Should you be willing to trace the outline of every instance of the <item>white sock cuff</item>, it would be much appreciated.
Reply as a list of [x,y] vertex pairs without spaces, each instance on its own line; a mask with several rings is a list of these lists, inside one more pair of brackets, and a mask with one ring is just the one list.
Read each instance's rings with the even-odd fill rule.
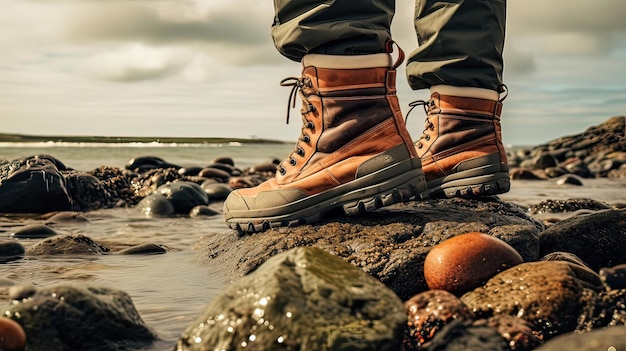
[[331,69],[360,69],[367,68],[390,67],[392,66],[392,59],[390,54],[384,53],[379,54],[361,55],[337,55],[315,54],[308,54],[303,57],[302,61],[303,67],[312,66]]
[[500,95],[497,91],[489,89],[470,87],[461,87],[445,85],[435,85],[430,88],[430,94],[437,93],[443,95],[476,98],[490,100],[495,101],[499,101]]

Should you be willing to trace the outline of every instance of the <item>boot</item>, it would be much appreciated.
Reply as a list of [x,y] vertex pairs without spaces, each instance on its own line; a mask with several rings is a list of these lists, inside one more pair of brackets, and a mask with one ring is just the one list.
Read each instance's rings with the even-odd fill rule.
[[[319,221],[325,212],[341,209],[346,215],[357,215],[418,196],[427,187],[420,162],[402,118],[395,87],[396,69],[404,58],[401,49],[398,59],[391,67],[389,54],[367,55],[358,57],[346,56],[312,55],[303,59],[303,72],[301,78],[287,78],[280,84],[293,86],[290,102],[297,92],[302,99],[302,134],[293,152],[277,166],[276,176],[257,186],[233,191],[224,202],[224,216],[228,225],[240,233],[262,231],[271,227],[292,226]],[[368,56],[376,57],[375,61],[380,61],[381,55],[386,64],[369,68],[345,68],[346,64],[366,66]]]
[[427,191],[421,194],[423,198],[436,197],[470,197],[500,194],[510,190],[510,181],[505,150],[502,142],[500,117],[502,106],[502,100],[444,95],[434,91],[429,102],[419,101],[411,103],[412,107],[423,104],[427,114],[426,125],[423,134],[415,145],[427,180]]

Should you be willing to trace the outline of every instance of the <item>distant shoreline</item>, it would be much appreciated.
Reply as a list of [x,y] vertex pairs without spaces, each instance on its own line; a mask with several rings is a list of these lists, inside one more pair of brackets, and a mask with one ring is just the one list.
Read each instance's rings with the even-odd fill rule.
[[246,139],[242,138],[194,137],[133,137],[111,136],[51,136],[33,135],[11,134],[0,133],[0,142],[9,143],[40,143],[44,142],[67,143],[128,143],[152,143],[175,144],[225,144],[230,143],[253,144],[283,144],[286,142],[277,140],[254,138]]

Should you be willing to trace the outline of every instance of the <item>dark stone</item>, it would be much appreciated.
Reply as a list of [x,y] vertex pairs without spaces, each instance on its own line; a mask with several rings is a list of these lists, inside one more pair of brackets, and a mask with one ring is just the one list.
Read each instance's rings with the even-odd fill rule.
[[194,166],[191,166],[187,167],[183,167],[179,169],[178,168],[178,173],[183,176],[197,176],[203,169],[202,167]]
[[473,324],[460,320],[456,320],[443,327],[441,331],[435,335],[435,338],[425,347],[418,350],[431,351],[482,351],[486,350],[495,351],[509,351],[510,349],[505,341],[500,335],[496,329],[485,324]]
[[296,247],[313,246],[326,250],[361,268],[366,272],[379,279],[405,300],[423,291],[428,290],[423,273],[425,257],[432,247],[445,240],[457,235],[476,231],[486,233],[503,240],[517,250],[525,261],[538,260],[538,234],[545,226],[528,216],[520,207],[488,198],[478,200],[458,199],[429,200],[396,205],[359,217],[335,216],[314,225],[305,225],[293,228],[279,228],[239,238],[234,235],[224,235],[213,237],[204,244],[204,257],[223,268],[224,272],[234,279],[254,269],[276,254]]
[[534,349],[541,344],[541,341],[533,331],[530,325],[525,319],[510,315],[498,314],[487,319],[487,324],[496,329],[499,333],[506,341],[511,351],[529,351]]
[[211,163],[228,164],[226,165],[234,166],[235,162],[234,161],[231,157],[219,157],[212,160],[211,159]]
[[65,179],[54,163],[44,158],[33,157],[18,159],[0,166],[0,213],[41,213],[56,210],[71,210],[72,199],[66,185]]
[[136,310],[130,297],[123,291],[101,287],[87,286],[63,286],[32,287],[18,295],[10,295],[11,302],[2,308],[6,316],[15,320],[22,326],[27,336],[27,350],[77,350],[108,351],[112,350],[129,351],[145,347],[153,343],[157,338],[155,332],[147,327]]
[[626,350],[626,326],[620,325],[584,333],[570,333],[556,337],[535,350],[539,351],[561,351],[565,350],[588,351],[617,351]]
[[151,194],[144,198],[137,204],[136,208],[147,216],[150,217],[165,217],[174,215],[176,212],[174,207],[170,200],[167,199],[164,195],[160,194]]
[[167,162],[161,158],[153,156],[144,156],[131,159],[125,166],[126,169],[142,173],[149,170],[155,169],[159,169],[174,168],[177,170],[181,168],[180,166],[174,165]]
[[82,214],[78,212],[60,212],[53,215],[45,220],[44,224],[48,225],[67,226],[81,225],[85,225],[90,223],[89,219]]
[[12,260],[18,258],[22,257],[25,253],[25,249],[23,245],[17,241],[9,240],[0,240],[0,263]]
[[594,211],[605,210],[610,208],[607,204],[591,199],[570,199],[566,200],[548,200],[540,202],[539,204],[533,205],[529,208],[529,213],[533,214],[552,213],[556,213],[573,212],[581,210],[589,210]]
[[401,300],[376,279],[337,257],[317,248],[306,247],[294,249],[273,257],[253,272],[241,278],[212,300],[204,311],[183,333],[176,346],[176,350],[279,350],[396,350],[400,349],[401,333],[406,324],[406,314]]
[[36,255],[102,255],[108,252],[109,249],[99,244],[92,239],[83,235],[69,235],[65,236],[57,236],[46,239],[34,245],[27,251],[27,255],[35,256]]
[[588,280],[586,273],[580,276],[581,266],[566,261],[542,261],[523,263],[496,275],[484,285],[462,296],[461,300],[480,318],[488,318],[495,315],[502,314],[514,316],[525,319],[537,335],[542,335],[540,339],[545,340],[554,335],[575,330],[580,315],[584,307],[582,296],[587,291],[593,293],[598,288],[595,280]]
[[207,193],[196,183],[185,181],[174,181],[174,182],[163,185],[157,189],[156,193],[165,196],[172,204],[177,214],[188,214],[193,207],[200,205],[209,205],[209,199]]
[[203,216],[208,217],[217,215],[221,215],[223,214],[219,211],[215,210],[208,206],[204,205],[198,205],[200,206],[196,206],[190,211],[189,216],[192,217],[199,217]]
[[222,182],[227,182],[230,176],[230,173],[220,169],[213,167],[208,167],[200,170],[198,175],[205,178],[213,179],[217,179],[221,181]]
[[229,185],[221,183],[208,183],[206,182],[201,185],[202,188],[207,194],[212,201],[224,200],[233,190]]
[[559,164],[558,163],[557,159],[550,153],[541,153],[534,161],[533,168],[536,169],[543,169],[541,170],[551,167],[555,167]]
[[43,224],[30,224],[32,225],[27,225],[17,229],[15,232],[11,233],[11,237],[18,239],[29,239],[46,238],[51,237],[57,235],[56,231],[48,226]]
[[569,185],[582,186],[584,185],[582,180],[578,177],[577,176],[568,174],[563,176],[558,179],[557,178],[556,184],[559,185]]
[[552,252],[561,251],[569,252],[579,257],[593,270],[597,272],[602,267],[609,267],[626,263],[626,224],[626,210],[606,210],[594,214],[573,217],[554,224],[540,234],[540,255],[544,256]]
[[168,249],[164,246],[150,243],[143,244],[137,245],[118,251],[117,254],[124,255],[143,255],[160,254],[168,253]]
[[599,272],[599,274],[603,282],[612,289],[626,289],[626,264],[622,264],[612,267],[602,267]]

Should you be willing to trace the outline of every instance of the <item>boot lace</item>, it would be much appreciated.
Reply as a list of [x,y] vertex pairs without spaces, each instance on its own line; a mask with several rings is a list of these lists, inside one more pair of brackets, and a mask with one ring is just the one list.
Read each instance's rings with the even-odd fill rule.
[[287,159],[291,166],[296,166],[297,164],[296,156],[303,157],[305,156],[305,150],[300,146],[300,142],[309,143],[311,140],[308,130],[314,130],[315,126],[314,123],[306,118],[306,114],[315,111],[315,107],[312,103],[308,101],[307,96],[303,93],[302,89],[306,87],[312,87],[312,83],[310,79],[306,77],[290,77],[283,79],[280,83],[281,86],[292,87],[289,96],[287,106],[286,123],[289,124],[290,110],[296,106],[297,94],[302,100],[302,105],[301,112],[303,124],[301,131],[301,135],[295,149],[289,154],[288,158],[280,163],[277,168],[278,172],[283,176],[287,172],[283,164]]
[[427,101],[423,100],[417,100],[409,103],[410,108],[406,115],[405,122],[406,123],[408,119],[409,114],[418,106],[422,106],[426,114],[425,122],[425,126],[421,136],[416,144],[417,147],[421,149],[423,147],[422,140],[429,141],[431,137],[430,138],[430,134],[427,134],[427,131],[434,131],[435,125],[429,120],[428,113],[431,108],[435,106],[435,101],[431,99]]

